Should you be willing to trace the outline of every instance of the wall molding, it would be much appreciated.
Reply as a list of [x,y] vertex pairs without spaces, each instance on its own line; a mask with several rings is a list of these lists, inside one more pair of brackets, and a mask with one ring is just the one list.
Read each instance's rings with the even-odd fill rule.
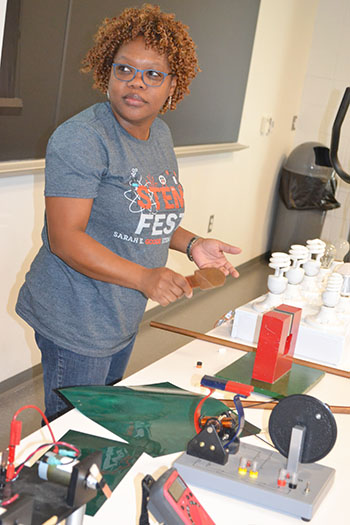
[[42,173],[45,168],[45,159],[31,159],[33,160],[10,161],[0,162],[0,176],[5,176],[33,174]]
[[[229,142],[231,143],[211,144],[175,147],[174,150],[177,158],[180,158],[192,156],[233,152],[248,148],[248,146],[235,142]],[[45,158],[40,159],[34,159],[15,161],[10,161],[0,162],[0,176],[9,176],[16,175],[35,174],[42,173],[45,168]]]

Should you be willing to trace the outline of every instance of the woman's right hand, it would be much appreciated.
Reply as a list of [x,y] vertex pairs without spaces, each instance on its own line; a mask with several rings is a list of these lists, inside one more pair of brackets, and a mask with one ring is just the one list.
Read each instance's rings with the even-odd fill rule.
[[192,298],[192,288],[184,276],[169,269],[164,267],[151,269],[145,268],[141,292],[148,298],[159,303],[162,306],[166,306],[180,298],[184,295],[188,298]]

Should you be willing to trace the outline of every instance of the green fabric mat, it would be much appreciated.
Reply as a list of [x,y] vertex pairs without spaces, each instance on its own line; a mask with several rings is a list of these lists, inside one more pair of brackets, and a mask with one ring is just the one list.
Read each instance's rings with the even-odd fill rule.
[[322,371],[293,363],[291,370],[274,383],[269,383],[253,379],[252,376],[256,352],[252,352],[245,355],[216,374],[214,374],[218,377],[254,386],[254,391],[275,399],[280,399],[293,394],[300,394],[306,392],[319,381],[326,374]]
[[[75,407],[85,415],[127,441],[130,445],[155,457],[185,450],[188,442],[196,433],[193,421],[194,413],[196,407],[202,397],[188,392],[168,383],[160,384],[137,388],[105,386],[72,387],[61,389],[60,393]],[[204,404],[200,413],[204,416],[215,416],[227,411],[227,406],[223,403],[210,397]],[[245,435],[260,433],[260,428],[246,424]]]
[[[143,452],[140,448],[136,448],[124,443],[70,430],[61,439],[61,440],[74,445],[80,449],[81,453],[80,459],[83,459],[95,451],[102,451],[102,456],[101,471],[107,483],[111,490],[115,488],[135,463]],[[106,499],[102,491],[98,491],[97,496],[88,503],[86,513],[91,516],[95,515]]]

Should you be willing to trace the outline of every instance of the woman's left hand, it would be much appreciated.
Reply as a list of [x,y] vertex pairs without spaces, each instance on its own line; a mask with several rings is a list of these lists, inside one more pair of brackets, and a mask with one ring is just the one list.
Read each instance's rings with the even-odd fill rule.
[[238,278],[239,273],[228,260],[225,255],[225,253],[230,254],[238,254],[241,252],[240,248],[223,242],[216,239],[207,238],[203,238],[194,243],[191,253],[194,261],[199,268],[215,267],[220,269],[226,276],[230,274],[234,277]]

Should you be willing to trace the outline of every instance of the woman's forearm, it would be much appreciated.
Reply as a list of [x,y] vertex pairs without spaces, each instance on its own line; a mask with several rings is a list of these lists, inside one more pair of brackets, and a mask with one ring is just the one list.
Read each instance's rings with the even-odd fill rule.
[[192,238],[195,237],[195,234],[181,227],[178,227],[175,231],[172,237],[170,244],[170,248],[183,253],[186,253],[186,250],[189,243]]

